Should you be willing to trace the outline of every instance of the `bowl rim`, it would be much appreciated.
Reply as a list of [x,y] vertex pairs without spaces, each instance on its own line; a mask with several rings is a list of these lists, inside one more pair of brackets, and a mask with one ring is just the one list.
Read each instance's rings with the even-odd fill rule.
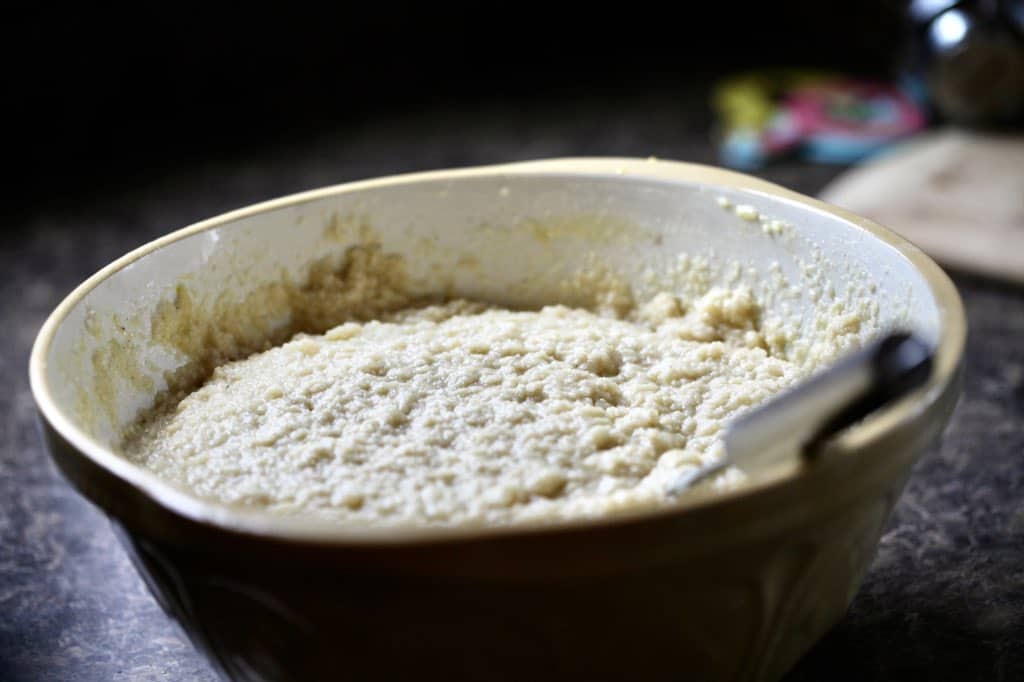
[[29,365],[31,391],[41,416],[81,456],[122,481],[166,511],[198,523],[249,536],[322,545],[415,545],[533,535],[598,528],[647,520],[654,520],[740,502],[779,488],[802,477],[805,470],[719,494],[684,496],[679,502],[660,508],[618,513],[611,516],[508,525],[434,526],[349,526],[318,519],[280,516],[204,500],[162,479],[93,439],[60,410],[53,398],[46,377],[46,358],[57,330],[73,308],[99,284],[136,261],[182,239],[254,215],[341,194],[404,184],[486,177],[618,177],[710,186],[768,197],[844,221],[893,247],[923,276],[939,308],[940,325],[932,376],[927,384],[846,431],[835,443],[838,450],[867,447],[904,427],[932,408],[957,376],[966,340],[966,319],[960,295],[946,273],[919,248],[897,234],[854,213],[752,176],[707,165],[665,160],[610,157],[570,157],[401,174],[339,184],[288,195],[230,211],[174,231],[134,249],[93,274],[66,296],[46,319],[33,344]]

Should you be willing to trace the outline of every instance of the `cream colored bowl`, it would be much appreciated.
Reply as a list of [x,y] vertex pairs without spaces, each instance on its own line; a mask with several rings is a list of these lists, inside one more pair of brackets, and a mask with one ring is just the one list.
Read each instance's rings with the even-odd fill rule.
[[[71,483],[109,515],[154,595],[223,673],[240,680],[440,676],[450,679],[645,679],[776,680],[843,614],[870,562],[881,530],[916,458],[941,432],[957,399],[966,325],[959,297],[943,271],[911,244],[864,219],[751,177],[697,165],[624,159],[567,159],[384,178],[308,192],[229,213],[168,235],[119,259],[77,288],[47,320],[32,350],[31,381],[52,456]],[[698,496],[657,512],[546,526],[481,529],[359,529],[243,511],[200,500],[126,461],[115,450],[119,432],[184,367],[224,334],[274,335],[289,323],[288,303],[266,293],[283,278],[301,284],[312,263],[339,258],[346,248],[367,238],[406,258],[414,288],[518,305],[537,304],[571,274],[600,262],[628,280],[640,295],[683,254],[708,262],[707,283],[742,280],[765,291],[770,277],[783,277],[798,287],[798,296],[768,300],[769,309],[800,320],[807,339],[835,300],[871,297],[881,326],[911,326],[937,347],[934,374],[926,386],[842,434],[824,458],[800,470],[719,496]]]

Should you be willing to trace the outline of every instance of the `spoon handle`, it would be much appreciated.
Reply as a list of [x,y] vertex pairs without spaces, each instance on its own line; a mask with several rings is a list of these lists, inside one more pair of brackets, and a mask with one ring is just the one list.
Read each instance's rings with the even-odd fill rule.
[[881,407],[923,384],[931,373],[932,350],[916,337],[906,332],[894,332],[847,356],[761,406],[740,416],[728,426],[724,437],[727,455],[735,463],[750,462],[774,451],[812,455],[831,437]]
[[841,359],[833,365],[780,394],[763,405],[743,414],[729,424],[724,435],[725,457],[719,463],[683,474],[671,485],[670,494],[677,494],[729,465],[738,465],[749,474],[769,470],[794,456],[812,457],[830,438],[874,411],[926,382],[931,372],[932,350],[914,335],[906,332],[894,332]]

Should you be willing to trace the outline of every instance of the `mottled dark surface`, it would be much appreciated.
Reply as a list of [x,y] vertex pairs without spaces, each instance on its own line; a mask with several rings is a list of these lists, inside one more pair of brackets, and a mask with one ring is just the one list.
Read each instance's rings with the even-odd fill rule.
[[[0,520],[0,680],[213,680],[213,673],[153,601],[127,561],[103,517],[59,479],[40,446],[26,370],[30,345],[45,316],[73,286],[113,258],[163,233],[232,208],[303,189],[395,172],[565,155],[629,155],[714,162],[706,115],[694,111],[693,100],[660,95],[621,102],[577,101],[525,107],[438,111],[386,118],[337,133],[324,133],[284,145],[258,141],[247,156],[184,165],[173,174],[141,174],[142,179],[33,208],[3,237],[0,327],[7,338],[0,362]],[[818,680],[1022,680],[1024,668],[1024,290],[958,274],[971,325],[964,398],[943,441],[921,460],[883,539],[875,565],[847,616],[786,679],[790,682]],[[788,162],[765,171],[765,177],[805,192],[816,193],[838,170]]]

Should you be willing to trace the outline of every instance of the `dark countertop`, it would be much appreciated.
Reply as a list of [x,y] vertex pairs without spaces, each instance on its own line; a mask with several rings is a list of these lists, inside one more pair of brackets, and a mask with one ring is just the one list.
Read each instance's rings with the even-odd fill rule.
[[[304,189],[395,172],[565,155],[629,155],[714,162],[707,136],[708,121],[680,99],[654,95],[621,102],[562,102],[556,107],[481,108],[472,112],[438,111],[399,116],[277,144],[253,143],[251,152],[200,163],[180,163],[179,170],[125,180],[120,185],[39,206],[9,225],[0,256],[5,281],[0,291],[0,324],[8,339],[0,365],[0,511],[0,680],[213,680],[213,673],[151,598],[118,545],[105,519],[59,478],[40,444],[26,372],[30,344],[46,315],[73,286],[111,260],[158,235],[238,206]],[[1024,289],[964,275],[954,275],[967,307],[970,328],[964,397],[942,442],[923,457],[893,515],[873,567],[848,614],[786,679],[790,682],[809,680],[1024,680],[1024,373]],[[838,170],[787,162],[762,173],[768,178],[807,193],[816,193]]]

